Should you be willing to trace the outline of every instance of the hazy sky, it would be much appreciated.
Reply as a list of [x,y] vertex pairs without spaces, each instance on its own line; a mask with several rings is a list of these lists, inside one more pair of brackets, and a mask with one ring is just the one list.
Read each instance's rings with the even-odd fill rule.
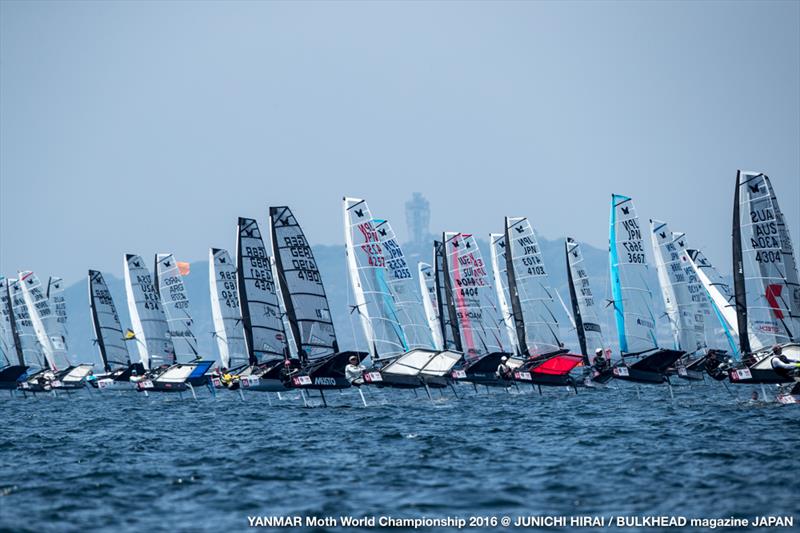
[[343,243],[341,196],[365,196],[375,216],[392,219],[404,237],[403,204],[413,191],[422,191],[432,204],[432,231],[457,230],[485,235],[500,229],[504,215],[527,215],[546,238],[569,235],[605,248],[611,192],[632,195],[641,216],[665,219],[729,272],[731,207],[736,169],[761,170],[771,176],[797,244],[800,233],[800,2],[490,3],[373,3],[1,2],[0,9],[0,270],[8,276],[23,268],[62,275],[71,282],[83,277],[89,267],[121,274],[123,253],[169,251],[186,260],[206,259],[209,246],[233,248],[236,216],[255,216],[264,225],[269,205],[291,205],[313,243]]

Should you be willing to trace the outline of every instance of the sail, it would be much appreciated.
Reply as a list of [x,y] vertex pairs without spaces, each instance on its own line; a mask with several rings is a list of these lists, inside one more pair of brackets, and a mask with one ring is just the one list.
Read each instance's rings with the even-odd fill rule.
[[581,350],[589,363],[593,363],[595,353],[597,349],[605,350],[607,345],[603,336],[600,321],[600,312],[590,285],[588,273],[580,245],[576,240],[567,237],[565,250],[566,254],[568,282],[573,316]]
[[524,217],[506,217],[505,237],[509,245],[507,249],[506,260],[509,282],[509,290],[517,335],[522,352],[534,356],[550,353],[561,349],[562,345],[559,339],[559,326],[553,311],[555,303],[552,290],[549,285],[549,277],[535,233],[528,219]]
[[497,295],[500,313],[510,346],[513,348],[514,353],[520,353],[520,350],[515,327],[514,316],[509,305],[510,298],[508,290],[508,286],[506,250],[506,242],[504,234],[491,233],[490,236],[490,254],[495,288]]
[[372,359],[378,361],[395,358],[408,350],[408,344],[398,314],[394,299],[387,278],[386,258],[368,206],[364,199],[344,198],[343,202],[347,264],[355,301],[355,312],[359,315]]
[[130,366],[130,358],[118,314],[110,292],[101,272],[94,270],[88,270],[88,283],[90,310],[95,337],[105,371],[110,372],[118,368]]
[[467,364],[471,365],[490,353],[503,352],[502,336],[499,327],[501,321],[494,299],[494,292],[488,271],[474,237],[470,234],[456,233],[445,233],[444,237],[452,296],[458,322],[461,344]]
[[34,370],[48,367],[43,348],[39,341],[24,297],[22,288],[18,280],[14,279],[7,279],[7,291],[10,296],[11,308],[15,327],[17,335],[18,345],[22,354],[21,364],[27,365]]
[[250,363],[254,364],[286,358],[287,353],[287,343],[270,261],[257,222],[253,219],[239,218],[237,229],[237,284],[240,301],[245,343]]
[[438,308],[443,338],[444,350],[462,351],[461,338],[458,328],[458,321],[452,287],[447,260],[447,252],[443,241],[434,241],[434,275],[436,284]]
[[170,338],[172,341],[177,363],[187,363],[195,361],[200,357],[197,347],[197,341],[193,331],[193,322],[184,283],[176,261],[172,254],[161,253],[156,255],[156,268],[159,294],[166,318]]
[[67,312],[63,286],[63,279],[59,277],[49,277],[46,295],[51,309],[54,316],[52,323],[52,328],[51,335],[60,338],[65,350],[68,350],[67,336]]
[[298,355],[302,361],[312,361],[324,359],[339,351],[329,306],[320,273],[311,248],[296,219],[287,206],[280,207],[270,207],[270,217],[272,236],[272,243],[279,283],[294,338],[298,346]]
[[19,284],[22,288],[22,294],[28,309],[31,321],[38,340],[43,349],[47,361],[51,369],[57,371],[64,370],[72,366],[67,355],[66,348],[63,343],[61,336],[53,333],[55,330],[56,318],[50,306],[44,289],[37,275],[30,271],[19,273]]
[[[791,240],[775,194],[768,177],[762,173],[740,171],[738,175],[734,212],[734,275],[737,307],[740,311],[740,342],[743,352],[756,351],[772,345],[800,340],[800,287]],[[749,336],[742,333],[746,327],[755,338],[756,343],[749,346]]]
[[[718,339],[717,329],[711,325],[717,323],[733,355],[738,359],[740,355],[738,340],[738,325],[734,297],[730,287],[708,260],[699,250],[687,249],[689,263],[702,286],[710,308],[714,315],[713,319],[706,318],[706,339],[709,346],[719,346],[718,342],[712,339]],[[751,335],[751,344],[758,341]]]
[[439,306],[434,269],[430,264],[421,262],[417,265],[424,311],[427,319],[434,343],[435,349],[440,350],[444,350],[441,325],[439,314]]
[[23,364],[22,354],[18,351],[12,319],[10,297],[8,290],[8,281],[4,276],[0,275],[0,349],[2,352],[2,359],[0,359],[0,367],[12,364],[17,364],[13,361],[18,361]]
[[424,349],[431,350],[435,349],[434,339],[428,324],[418,284],[414,279],[411,269],[389,221],[376,219],[373,223],[377,232],[383,252],[388,285],[394,300],[398,318],[405,337],[407,349]]
[[222,249],[210,248],[209,253],[209,283],[212,315],[214,327],[214,336],[216,340],[220,359],[220,367],[226,369],[235,368],[247,364],[249,359],[246,351],[237,286],[236,267],[226,250]]
[[671,232],[666,222],[650,219],[651,239],[659,283],[673,339],[674,349],[692,353],[704,347],[696,335],[694,314],[696,306],[692,301],[689,292],[688,281],[678,244],[682,242],[684,235]]
[[124,276],[128,306],[134,335],[133,340],[138,348],[141,362],[145,369],[157,368],[162,365],[170,365],[176,362],[173,344],[170,338],[165,315],[151,275],[142,258],[138,255],[126,254],[124,262]]
[[656,333],[656,321],[652,311],[653,305],[652,296],[647,280],[649,273],[639,221],[632,200],[628,197],[614,194],[612,198],[610,221],[610,272],[614,311],[621,353],[625,355],[633,355],[658,348]]

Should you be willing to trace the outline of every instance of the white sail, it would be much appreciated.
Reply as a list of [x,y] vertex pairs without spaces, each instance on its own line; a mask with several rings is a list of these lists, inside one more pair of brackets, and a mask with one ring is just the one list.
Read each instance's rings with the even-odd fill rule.
[[254,364],[286,358],[288,349],[284,326],[277,295],[277,289],[270,259],[268,255],[256,220],[247,218],[239,218],[237,230],[237,285],[240,301],[246,348],[250,363]]
[[559,336],[559,326],[553,310],[555,303],[549,283],[549,277],[535,233],[528,219],[524,217],[506,217],[506,239],[509,243],[506,259],[509,278],[509,291],[512,302],[512,309],[521,351],[533,356],[551,353],[562,348]]
[[18,280],[14,279],[7,279],[7,292],[10,294],[13,317],[18,339],[25,363],[32,371],[48,367],[43,348],[39,341],[23,294],[23,290]]
[[436,349],[433,336],[428,325],[418,284],[414,279],[412,272],[389,221],[376,218],[373,223],[378,234],[380,244],[384,255],[388,286],[393,297],[398,318],[406,339],[407,349],[421,349],[432,350]]
[[347,263],[355,302],[355,312],[359,315],[372,359],[378,361],[395,358],[408,351],[409,347],[398,314],[396,305],[387,280],[386,260],[378,233],[375,228],[370,210],[364,200],[344,197],[343,204]]
[[502,320],[499,315],[495,301],[495,296],[488,270],[474,237],[470,234],[447,232],[445,236],[445,244],[448,271],[462,346],[466,363],[472,365],[488,354],[505,351],[499,326]]
[[299,358],[305,362],[323,361],[339,351],[329,305],[320,273],[310,245],[291,210],[285,206],[270,207],[270,220],[272,231],[272,244],[279,284],[286,309],[287,317],[292,327],[292,334],[297,344]]
[[173,345],[177,363],[187,363],[195,361],[200,357],[197,346],[197,341],[193,331],[193,324],[186,289],[176,261],[172,254],[162,253],[156,255],[156,268],[160,300],[167,320],[169,335]]
[[439,306],[433,267],[429,264],[421,262],[418,265],[418,272],[424,311],[434,341],[434,345],[437,350],[444,350],[444,345],[442,335],[441,324],[439,314]]
[[800,288],[791,239],[768,177],[761,173],[740,172],[738,180],[739,212],[739,222],[741,233],[741,250],[748,321],[752,334],[757,338],[757,344],[751,344],[751,349],[756,351],[772,345],[800,340]]
[[56,318],[49,304],[44,288],[36,274],[30,271],[19,273],[19,283],[22,288],[22,293],[38,340],[43,349],[46,358],[51,369],[57,371],[64,370],[72,366],[61,337],[52,333],[55,329]]
[[583,335],[582,349],[584,350],[589,362],[593,363],[595,353],[597,349],[605,350],[608,346],[603,336],[600,319],[600,311],[589,281],[589,277],[582,251],[579,243],[569,237],[566,242],[566,250],[569,271],[568,276],[570,283],[570,293],[573,304],[573,314],[575,318],[576,328],[581,328],[578,332],[579,337]]
[[693,302],[689,293],[688,281],[682,260],[679,245],[684,235],[671,232],[666,222],[651,219],[650,223],[651,237],[659,283],[673,339],[674,349],[692,353],[702,349],[703,345],[695,332],[695,312],[696,306]]
[[133,340],[138,348],[141,362],[146,370],[163,365],[170,365],[175,363],[175,351],[170,337],[165,315],[151,275],[142,258],[138,255],[126,254],[124,260],[124,276],[128,306],[134,334]]
[[60,338],[65,350],[68,351],[67,318],[67,312],[66,301],[64,296],[63,279],[59,277],[49,277],[46,295],[51,309],[54,316],[51,333],[52,336]]
[[632,200],[628,197],[614,194],[612,198],[610,221],[610,272],[614,311],[621,353],[625,355],[633,355],[658,348],[656,333],[656,320],[653,314],[653,297],[647,281],[649,274],[640,224]]
[[130,359],[127,345],[113,299],[101,272],[89,269],[88,278],[89,302],[93,328],[97,345],[106,372],[110,372],[118,368],[127,367],[130,363]]
[[508,339],[509,344],[515,353],[520,353],[520,350],[515,327],[514,317],[509,304],[509,300],[506,253],[506,243],[504,234],[491,233],[490,236],[490,254],[494,281],[494,285],[497,295],[500,312]]
[[220,367],[226,369],[235,368],[247,364],[249,359],[246,351],[239,299],[237,288],[236,267],[226,250],[211,248],[209,252],[209,282],[212,314],[214,326],[214,336],[216,340],[220,359]]
[[276,294],[278,302],[283,329],[286,335],[287,344],[289,352],[289,357],[292,359],[298,359],[298,352],[297,343],[292,332],[292,327],[286,310],[286,306],[283,298],[283,294],[279,287],[278,281],[279,277],[277,269],[277,264],[274,255],[270,257],[270,264],[273,280],[275,280],[276,290]]
[[[733,355],[739,357],[738,335],[739,335],[735,303],[731,288],[704,255],[701,251],[689,249],[687,253],[689,262],[703,288],[714,317],[706,320],[707,328],[707,343],[711,346],[719,346],[719,342],[711,338],[718,339],[717,329],[710,325],[717,323]],[[750,334],[751,346],[758,342],[755,336]]]

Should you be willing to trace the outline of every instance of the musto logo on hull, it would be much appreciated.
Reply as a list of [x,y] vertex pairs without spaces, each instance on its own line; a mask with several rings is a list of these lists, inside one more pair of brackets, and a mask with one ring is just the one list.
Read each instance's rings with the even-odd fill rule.
[[314,385],[335,386],[336,382],[335,378],[327,377],[317,377],[314,381]]

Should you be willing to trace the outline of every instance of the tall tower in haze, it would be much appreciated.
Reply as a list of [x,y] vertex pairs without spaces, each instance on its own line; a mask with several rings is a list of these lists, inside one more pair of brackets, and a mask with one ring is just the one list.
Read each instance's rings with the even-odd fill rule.
[[409,240],[413,244],[417,246],[425,246],[430,237],[429,227],[430,221],[430,206],[428,201],[418,192],[414,192],[411,199],[406,202],[405,206]]

